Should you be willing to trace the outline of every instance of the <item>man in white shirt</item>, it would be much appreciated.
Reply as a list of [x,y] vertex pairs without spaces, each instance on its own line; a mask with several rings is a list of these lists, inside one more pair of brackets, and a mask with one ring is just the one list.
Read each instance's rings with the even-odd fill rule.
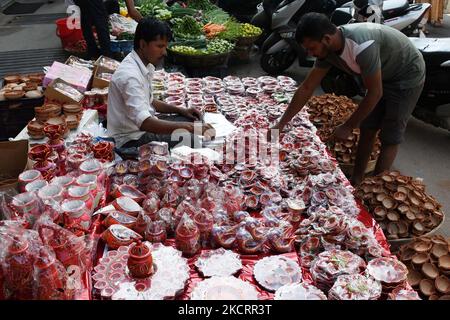
[[[159,64],[166,54],[166,49],[172,34],[170,28],[166,23],[147,17],[140,21],[136,30],[134,42],[134,49],[123,61],[113,76],[109,88],[107,120],[107,128],[109,133],[115,140],[117,148],[134,148],[153,141],[160,141],[167,142],[171,148],[181,142],[186,143],[185,138],[189,138],[191,147],[200,146],[198,142],[194,142],[194,123],[197,119],[195,133],[212,139],[215,135],[215,131],[211,125],[201,123],[201,113],[195,108],[181,108],[153,99],[151,82],[155,70],[154,66]],[[179,116],[167,115],[169,114],[176,114]]]

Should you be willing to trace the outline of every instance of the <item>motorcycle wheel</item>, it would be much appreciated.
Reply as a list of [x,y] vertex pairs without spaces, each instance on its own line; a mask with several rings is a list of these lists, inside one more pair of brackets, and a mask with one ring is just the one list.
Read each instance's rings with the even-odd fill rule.
[[293,63],[297,57],[296,53],[291,49],[283,49],[283,50],[270,54],[264,53],[262,54],[260,62],[262,69],[267,73],[271,75],[275,75],[279,74],[289,68]]

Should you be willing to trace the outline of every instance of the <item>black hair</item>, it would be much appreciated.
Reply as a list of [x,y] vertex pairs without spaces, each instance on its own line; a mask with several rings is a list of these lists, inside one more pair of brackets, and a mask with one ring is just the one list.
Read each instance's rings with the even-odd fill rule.
[[328,34],[331,35],[335,34],[337,32],[337,28],[329,19],[326,15],[319,13],[311,12],[303,16],[299,22],[296,31],[296,42],[302,43],[306,37],[317,41],[321,41],[324,36]]
[[168,24],[165,22],[155,19],[151,17],[146,17],[141,19],[138,24],[136,30],[134,40],[134,50],[138,50],[140,47],[140,39],[144,40],[147,42],[154,41],[160,38],[167,38],[168,42],[172,39],[172,32]]

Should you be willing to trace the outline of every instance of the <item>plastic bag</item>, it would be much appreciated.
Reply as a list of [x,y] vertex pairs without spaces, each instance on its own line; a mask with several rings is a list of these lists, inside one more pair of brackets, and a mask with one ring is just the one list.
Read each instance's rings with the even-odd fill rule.
[[200,233],[198,228],[194,221],[190,218],[188,214],[184,214],[181,219],[176,229],[176,236],[175,241],[176,247],[186,255],[191,256],[195,255],[200,249]]

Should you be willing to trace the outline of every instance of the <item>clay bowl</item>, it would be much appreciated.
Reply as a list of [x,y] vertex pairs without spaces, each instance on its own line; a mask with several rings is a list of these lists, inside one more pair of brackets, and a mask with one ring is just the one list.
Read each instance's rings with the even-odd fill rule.
[[432,280],[436,279],[439,275],[439,270],[436,266],[431,263],[424,263],[421,268],[422,274],[426,276],[428,279],[432,279]]
[[21,90],[10,90],[12,91],[7,91],[3,94],[5,98],[5,99],[10,100],[15,100],[23,98],[25,94],[25,91]]
[[444,271],[450,271],[450,255],[446,254],[448,255],[441,256],[439,259],[438,264],[439,268],[443,270]]
[[420,283],[423,278],[422,274],[418,271],[409,269],[408,275],[407,278],[408,283],[413,287],[418,287]]
[[435,286],[437,290],[438,291],[443,294],[445,294],[450,293],[450,280],[448,277],[444,276],[441,275],[435,279]]
[[412,258],[411,260],[414,265],[417,266],[421,266],[427,262],[429,261],[429,255],[426,253],[416,253]]
[[435,284],[434,286],[434,281],[429,279],[425,279],[421,280],[419,285],[420,291],[422,294],[428,297],[432,296],[436,291]]
[[20,82],[20,78],[22,78],[18,75],[8,75],[4,77],[4,80],[6,84],[13,83],[18,83]]

